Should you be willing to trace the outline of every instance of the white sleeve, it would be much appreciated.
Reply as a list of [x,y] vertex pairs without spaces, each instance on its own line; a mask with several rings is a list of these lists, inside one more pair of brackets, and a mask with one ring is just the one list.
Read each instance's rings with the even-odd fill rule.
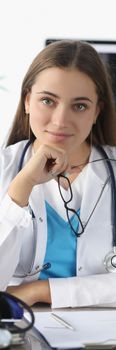
[[22,230],[23,230],[29,226],[31,221],[32,220],[31,215],[28,211],[23,208],[22,208],[12,201],[12,199],[6,194],[0,206],[0,290],[5,290],[15,270],[19,260],[20,250],[21,250],[22,238]]
[[71,307],[91,306],[94,305],[104,305],[111,304],[116,306],[116,273],[107,273],[105,274],[100,274],[88,276],[81,277],[59,278],[49,279],[51,295],[52,303],[52,308]]

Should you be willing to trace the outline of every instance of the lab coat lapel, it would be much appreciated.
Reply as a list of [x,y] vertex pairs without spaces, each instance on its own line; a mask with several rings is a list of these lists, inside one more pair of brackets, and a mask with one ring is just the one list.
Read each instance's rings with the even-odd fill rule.
[[44,197],[43,186],[42,185],[38,185],[34,187],[31,194],[29,203],[30,203],[31,208],[33,211],[35,216],[34,225],[35,223],[36,239],[36,250],[34,266],[38,266],[37,265],[41,266],[43,263],[46,249],[47,235],[47,222],[45,204]]
[[[107,166],[108,165],[101,161],[100,162],[92,163],[88,164],[88,166],[84,187],[83,197],[82,199],[80,215],[83,223],[84,224],[86,223],[94,208],[96,204],[106,180],[108,177]],[[90,161],[95,160],[102,158],[100,154],[94,146],[91,154]],[[108,187],[108,185],[106,185],[104,191],[106,191]]]
[[45,216],[45,206],[44,199],[43,186],[41,185],[36,185],[38,186],[34,186],[32,192],[31,191],[30,202],[29,200],[32,209],[35,215],[37,221],[39,222],[43,222],[43,216]]

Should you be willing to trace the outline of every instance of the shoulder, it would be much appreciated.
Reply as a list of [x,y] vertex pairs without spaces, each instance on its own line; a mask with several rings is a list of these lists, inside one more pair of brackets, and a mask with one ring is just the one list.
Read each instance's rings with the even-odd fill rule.
[[114,146],[110,146],[108,145],[104,147],[104,151],[105,150],[107,154],[113,169],[115,175],[116,177],[116,147]]
[[14,165],[19,162],[17,161],[19,160],[23,150],[27,142],[27,140],[23,140],[25,141],[16,142],[18,143],[9,146],[5,148],[2,148],[0,152],[0,160],[3,161],[4,166],[9,166],[10,163],[14,164],[14,160],[16,160],[16,163]]
[[20,141],[14,144],[10,145],[6,147],[1,148],[1,153],[7,154],[10,153],[8,154],[13,154],[18,153],[16,152],[22,150],[24,146],[25,146],[28,141],[29,140],[22,140],[24,141]]
[[18,171],[19,164],[22,154],[24,148],[28,141],[26,140],[22,141],[21,141],[13,145],[11,145],[5,148],[2,148],[0,151],[0,196],[7,191],[9,184],[16,175],[17,175]]
[[107,162],[101,162],[99,167],[99,162],[96,163],[95,160],[104,159],[105,154],[102,154],[102,150],[104,150],[109,159],[108,163],[110,163],[111,164],[114,171],[115,176],[116,174],[116,148],[115,146],[105,145],[100,146],[98,145],[94,146],[93,145],[91,158],[90,160],[94,161],[92,165],[91,165],[94,170],[94,171],[98,173],[98,176],[101,172],[101,176],[102,178],[102,174],[104,167],[105,163],[106,165],[106,170],[107,168]]

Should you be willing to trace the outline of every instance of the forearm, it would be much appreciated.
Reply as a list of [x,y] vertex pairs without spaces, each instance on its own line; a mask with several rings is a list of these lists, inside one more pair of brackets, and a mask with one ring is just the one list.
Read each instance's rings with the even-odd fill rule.
[[50,292],[49,281],[47,280],[45,281],[35,281],[17,286],[10,286],[7,288],[7,292],[19,298],[25,302],[30,306],[38,302],[52,303],[51,302],[51,297]]
[[8,193],[12,200],[17,204],[22,207],[26,206],[28,203],[29,197],[33,187],[33,185],[28,179],[24,172],[25,171],[22,171],[14,178],[9,187]]

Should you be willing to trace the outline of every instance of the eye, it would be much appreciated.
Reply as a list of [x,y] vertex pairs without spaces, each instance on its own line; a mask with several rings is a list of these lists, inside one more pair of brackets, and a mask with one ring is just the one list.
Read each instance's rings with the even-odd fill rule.
[[45,105],[50,105],[51,106],[52,105],[54,101],[52,99],[44,97],[44,98],[41,99],[42,103]]
[[88,106],[84,103],[77,103],[73,105],[74,110],[77,111],[84,111],[87,107]]

